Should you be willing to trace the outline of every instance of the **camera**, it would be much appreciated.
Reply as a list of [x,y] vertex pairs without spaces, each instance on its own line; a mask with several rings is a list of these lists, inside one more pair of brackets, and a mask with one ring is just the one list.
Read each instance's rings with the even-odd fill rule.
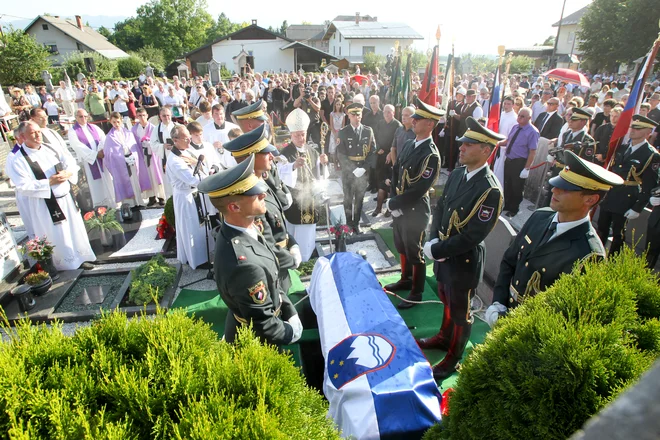
[[310,98],[311,96],[311,88],[305,88],[304,95],[305,98]]

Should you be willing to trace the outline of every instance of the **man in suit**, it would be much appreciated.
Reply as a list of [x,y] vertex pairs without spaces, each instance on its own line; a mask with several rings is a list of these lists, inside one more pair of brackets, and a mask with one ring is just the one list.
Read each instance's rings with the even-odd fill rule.
[[658,124],[649,118],[639,115],[634,115],[630,127],[630,140],[628,144],[622,144],[615,153],[611,169],[615,173],[624,179],[624,185],[613,189],[601,205],[598,221],[598,233],[603,243],[607,242],[611,226],[613,237],[609,252],[613,254],[619,251],[624,242],[626,225],[627,221],[637,218],[648,202],[651,194],[651,190],[658,185],[658,169],[660,165],[660,154],[648,143],[647,139],[653,130]]
[[545,112],[541,113],[536,119],[534,123],[539,132],[541,137],[548,139],[556,139],[559,135],[564,122],[563,118],[559,115],[557,111],[559,107],[559,98],[551,98],[546,103],[547,107]]
[[[430,218],[430,201],[428,192],[438,177],[440,169],[440,156],[430,134],[444,112],[417,99],[415,112],[412,116],[412,123],[416,138],[405,143],[393,168],[390,198],[386,204],[386,209],[390,211],[393,217],[393,229],[395,246],[400,255],[401,271],[401,279],[395,283],[385,286],[386,290],[393,291],[411,289],[407,301],[421,301],[425,283],[426,267],[422,246],[424,242],[426,228]],[[416,303],[404,301],[397,306],[401,309],[413,307]]]
[[537,210],[528,220],[504,255],[493,293],[493,304],[486,310],[486,320],[492,327],[497,319],[519,304],[522,299],[535,295],[553,284],[562,273],[570,273],[576,261],[582,261],[588,258],[605,259],[605,249],[590,221],[590,210],[598,204],[612,187],[619,188],[624,182],[619,176],[599,166],[581,159],[571,152],[566,151],[566,166],[551,182],[553,195],[550,207]]
[[248,159],[231,168],[219,172],[203,180],[198,187],[199,191],[208,194],[213,205],[223,214],[224,222],[217,237],[214,270],[218,290],[229,311],[226,319],[224,337],[230,344],[235,340],[238,326],[251,324],[257,336],[267,343],[281,346],[296,342],[302,334],[302,324],[293,305],[281,287],[279,277],[279,262],[274,250],[263,237],[254,219],[266,214],[265,194],[269,190],[264,181],[254,174],[255,155],[250,155]]
[[434,212],[431,230],[431,240],[424,245],[424,254],[429,258],[435,260],[434,271],[438,284],[438,295],[444,306],[442,323],[438,335],[417,341],[422,349],[437,348],[448,351],[446,357],[432,369],[435,380],[442,380],[454,372],[462,356],[470,335],[473,319],[470,312],[470,303],[482,276],[485,257],[485,248],[483,241],[496,224],[502,208],[502,195],[497,179],[488,166],[487,161],[493,149],[503,137],[479,124],[475,119],[470,117],[466,122],[468,131],[459,140],[462,144],[459,151],[459,161],[463,165],[452,172]]
[[359,225],[364,196],[369,180],[369,169],[374,167],[376,157],[375,153],[376,145],[373,130],[361,124],[363,105],[359,103],[352,103],[346,108],[351,123],[339,131],[339,141],[336,152],[338,160],[341,166],[344,197],[343,201],[347,225],[352,228],[356,235],[360,233]]

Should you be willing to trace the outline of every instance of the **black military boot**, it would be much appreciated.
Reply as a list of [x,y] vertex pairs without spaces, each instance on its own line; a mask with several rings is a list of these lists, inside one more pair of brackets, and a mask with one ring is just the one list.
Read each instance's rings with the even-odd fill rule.
[[446,356],[441,362],[432,368],[434,380],[438,381],[443,380],[451,375],[456,371],[463,354],[471,333],[472,323],[468,323],[464,325],[458,325],[454,324],[452,339]]
[[395,283],[389,284],[384,287],[384,289],[392,292],[402,290],[408,290],[412,288],[412,267],[407,264],[406,257],[404,254],[400,254],[401,276],[399,280]]
[[406,302],[409,301],[413,301],[418,302],[422,300],[422,294],[424,289],[426,274],[426,265],[423,263],[412,265],[412,288],[407,298],[407,301],[400,302],[397,306],[398,309],[407,309],[417,305],[413,302]]
[[452,337],[454,325],[451,319],[450,312],[448,305],[444,305],[443,318],[439,332],[434,336],[428,338],[416,339],[418,344],[421,349],[439,349],[447,352],[449,349]]

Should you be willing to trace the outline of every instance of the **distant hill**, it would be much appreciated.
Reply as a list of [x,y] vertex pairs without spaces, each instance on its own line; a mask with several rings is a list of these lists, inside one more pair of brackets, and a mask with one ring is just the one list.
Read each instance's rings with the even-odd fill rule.
[[[116,23],[125,20],[128,16],[90,16],[82,15],[83,23],[89,23],[90,26],[96,29],[102,26],[112,29]],[[23,29],[31,23],[31,22],[36,16],[29,20],[0,21],[0,23],[3,27],[11,25],[15,28]],[[75,16],[60,16],[73,19]]]

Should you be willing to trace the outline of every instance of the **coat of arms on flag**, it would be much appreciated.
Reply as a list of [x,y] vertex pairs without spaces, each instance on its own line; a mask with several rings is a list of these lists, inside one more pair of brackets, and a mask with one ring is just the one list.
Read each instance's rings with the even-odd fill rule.
[[327,369],[329,378],[336,388],[340,389],[346,384],[358,377],[383,368],[391,361],[396,351],[394,345],[380,334],[355,334],[346,338],[333,347],[328,353]]

